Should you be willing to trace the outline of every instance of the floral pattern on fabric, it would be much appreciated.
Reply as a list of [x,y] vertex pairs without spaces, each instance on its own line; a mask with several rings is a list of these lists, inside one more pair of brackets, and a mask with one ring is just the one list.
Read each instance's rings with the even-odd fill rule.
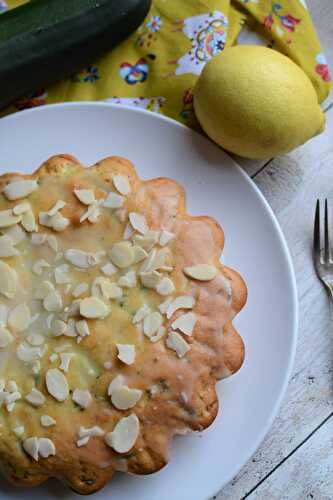
[[[193,109],[193,89],[199,76],[207,61],[224,51],[226,47],[241,43],[260,43],[282,52],[293,60],[302,68],[312,81],[320,102],[326,98],[331,87],[329,70],[304,0],[181,0],[152,0],[150,11],[138,29],[119,45],[75,75],[48,88],[40,90],[22,98],[1,114],[50,103],[67,101],[96,100],[140,108],[164,114],[191,127],[199,129]],[[0,12],[16,7],[28,0],[0,0]],[[246,36],[246,30],[252,37]]]
[[149,48],[157,39],[157,34],[160,30],[162,25],[161,17],[157,15],[152,15],[154,16],[149,17],[147,21],[140,27],[139,27],[137,31],[139,36],[135,39],[135,45],[138,45],[140,47],[145,47]]
[[315,68],[317,73],[321,76],[324,82],[330,82],[331,78],[329,70],[326,59],[324,55],[325,54],[319,53],[316,57],[317,64]]
[[95,66],[88,66],[87,68],[78,74],[73,76],[71,80],[74,82],[94,83],[98,80],[100,79],[99,72],[98,68]]
[[266,28],[271,29],[275,21],[280,21],[281,27],[277,27],[277,31],[278,35],[283,36],[283,29],[287,30],[288,32],[293,33],[298,25],[302,20],[295,17],[289,13],[285,13],[284,9],[280,3],[274,3],[268,15],[263,18],[263,24]]
[[122,63],[120,67],[120,76],[124,79],[126,83],[130,85],[134,85],[137,83],[142,83],[147,79],[149,71],[149,67],[145,58],[140,58],[135,64],[131,64],[127,62]]
[[176,76],[186,73],[192,73],[196,75],[200,74],[206,62],[216,55],[223,51],[227,36],[228,20],[220,11],[213,11],[215,12],[191,17],[177,23],[177,29],[182,31],[188,37],[191,42],[191,49],[175,62],[177,65],[175,72]]

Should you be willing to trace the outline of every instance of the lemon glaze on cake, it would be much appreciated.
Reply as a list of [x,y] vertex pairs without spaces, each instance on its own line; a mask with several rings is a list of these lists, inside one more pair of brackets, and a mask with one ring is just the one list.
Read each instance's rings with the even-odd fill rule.
[[91,493],[101,488],[117,470],[141,474],[157,471],[167,463],[172,438],[175,434],[204,429],[211,424],[217,413],[216,381],[237,371],[243,362],[244,350],[242,340],[230,322],[246,302],[246,286],[236,272],[221,265],[219,260],[224,244],[223,229],[210,217],[191,217],[186,213],[184,190],[175,182],[165,177],[141,182],[130,162],[122,158],[110,157],[86,169],[74,157],[59,155],[48,160],[33,175],[6,174],[0,178],[0,358],[0,462],[5,475],[17,483],[35,486],[51,476],[59,477],[78,493]]

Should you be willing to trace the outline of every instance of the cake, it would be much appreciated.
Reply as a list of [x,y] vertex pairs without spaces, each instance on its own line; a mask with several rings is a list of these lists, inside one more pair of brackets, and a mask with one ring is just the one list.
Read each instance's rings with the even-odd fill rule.
[[238,273],[221,264],[220,259],[224,243],[224,234],[218,223],[208,216],[192,217],[186,211],[184,190],[177,182],[164,177],[141,181],[130,161],[119,157],[109,157],[88,168],[69,155],[59,155],[51,158],[32,174],[5,174],[0,177],[0,462],[3,474],[17,485],[36,486],[51,477],[58,477],[79,494],[95,493],[110,480],[115,471],[149,475],[167,464],[173,435],[206,429],[217,415],[218,403],[215,387],[217,381],[234,373],[241,367],[244,356],[243,341],[231,323],[246,301],[246,286]]

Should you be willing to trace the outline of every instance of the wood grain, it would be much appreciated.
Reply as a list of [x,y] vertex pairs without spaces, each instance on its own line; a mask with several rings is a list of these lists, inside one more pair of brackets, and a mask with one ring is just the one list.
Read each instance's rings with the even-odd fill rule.
[[[287,240],[293,259],[297,279],[300,307],[300,319],[299,338],[295,366],[284,402],[271,430],[259,450],[233,481],[217,496],[218,500],[230,500],[241,499],[287,457],[333,410],[333,322],[330,317],[328,298],[314,271],[311,252],[313,215],[316,198],[328,197],[331,201],[331,214],[333,222],[333,106],[327,113],[327,128],[325,133],[317,137],[289,155],[274,160],[255,177],[255,181],[271,205],[280,223]],[[276,498],[273,486],[268,495],[259,498]]]
[[255,492],[248,497],[254,500],[268,499],[273,500],[289,500],[312,499],[331,500],[333,497],[333,462],[332,458],[333,440],[333,415],[299,448],[291,456],[258,487]]

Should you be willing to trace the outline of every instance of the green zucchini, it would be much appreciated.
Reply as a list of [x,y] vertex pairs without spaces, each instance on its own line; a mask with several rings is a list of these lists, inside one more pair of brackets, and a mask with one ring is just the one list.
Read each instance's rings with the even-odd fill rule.
[[53,83],[80,70],[128,36],[139,26],[148,12],[152,0],[33,0],[28,3],[0,15],[0,109],[25,94]]

